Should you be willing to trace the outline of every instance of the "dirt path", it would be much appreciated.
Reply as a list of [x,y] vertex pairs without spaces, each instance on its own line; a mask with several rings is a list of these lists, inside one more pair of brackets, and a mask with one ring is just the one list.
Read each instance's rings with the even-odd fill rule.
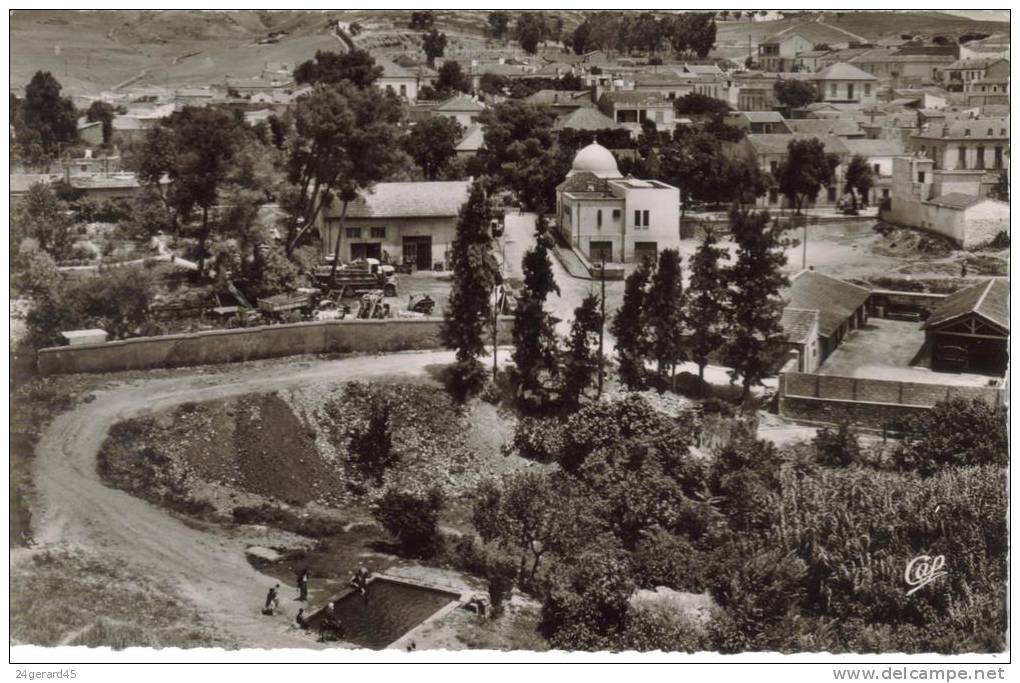
[[419,376],[431,366],[452,362],[452,352],[432,351],[393,354],[328,361],[300,361],[276,366],[248,365],[229,372],[210,375],[183,374],[173,378],[134,381],[96,394],[96,399],[56,418],[43,434],[36,449],[35,478],[40,504],[35,540],[41,545],[82,546],[128,563],[172,584],[217,627],[247,647],[314,647],[315,642],[290,628],[297,603],[291,602],[292,588],[282,587],[282,615],[272,619],[260,615],[260,601],[275,580],[254,570],[245,559],[245,541],[236,534],[198,530],[145,501],[103,485],[96,469],[96,457],[110,426],[119,421],[187,402],[202,401],[321,382],[340,382],[386,376]]

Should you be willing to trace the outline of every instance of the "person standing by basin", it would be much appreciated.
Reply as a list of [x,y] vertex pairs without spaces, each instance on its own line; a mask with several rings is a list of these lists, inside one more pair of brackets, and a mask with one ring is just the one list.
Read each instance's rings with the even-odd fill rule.
[[307,601],[308,597],[308,589],[309,573],[306,567],[298,574],[297,583],[299,591],[298,601]]
[[279,604],[279,584],[276,584],[274,587],[270,588],[267,594],[263,612],[263,614],[271,615],[275,614],[275,611]]

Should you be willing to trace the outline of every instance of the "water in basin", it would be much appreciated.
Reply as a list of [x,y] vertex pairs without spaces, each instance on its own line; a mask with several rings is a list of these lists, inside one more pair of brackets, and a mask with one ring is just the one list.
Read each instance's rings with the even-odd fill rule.
[[[344,640],[372,649],[382,649],[460,596],[453,593],[376,578],[368,583],[365,597],[354,591],[334,601],[334,609],[344,628]],[[309,629],[317,632],[322,615],[322,609],[309,618]]]

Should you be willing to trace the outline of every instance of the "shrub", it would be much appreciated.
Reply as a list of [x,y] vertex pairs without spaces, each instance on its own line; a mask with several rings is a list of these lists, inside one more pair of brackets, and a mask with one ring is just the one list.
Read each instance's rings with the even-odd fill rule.
[[676,590],[690,592],[700,592],[705,590],[707,580],[711,573],[709,559],[706,554],[698,550],[685,538],[660,530],[648,534],[638,543],[632,556],[635,579],[640,587],[651,588],[663,586]]
[[399,455],[394,448],[390,425],[392,409],[386,401],[377,399],[372,402],[366,426],[353,429],[348,446],[348,450],[355,463],[365,476],[371,478],[376,484],[381,485],[386,471],[399,460]]
[[943,467],[993,464],[1005,466],[1008,462],[1009,449],[1007,428],[1008,412],[1003,406],[993,407],[980,400],[953,399],[947,402],[942,402],[911,419],[906,426],[907,433],[900,447],[894,454],[894,460],[901,469],[914,470],[924,475],[931,475]]
[[434,487],[423,495],[389,489],[373,507],[372,514],[392,536],[397,538],[404,551],[417,556],[429,556],[437,550],[439,513],[443,504],[442,492],[438,487]]
[[563,426],[560,422],[553,418],[522,417],[516,424],[512,441],[504,447],[506,453],[514,452],[521,457],[543,463],[555,462],[563,448],[564,441]]
[[836,467],[846,467],[861,462],[861,451],[856,433],[844,421],[835,432],[825,427],[818,430],[813,441],[817,460],[821,465]]
[[727,610],[734,619],[737,629],[752,639],[780,621],[798,606],[804,595],[804,581],[807,571],[805,562],[789,551],[777,547],[757,548],[744,545],[731,547],[724,554],[732,559],[726,569],[716,572],[711,580],[711,593],[714,599]]
[[505,602],[510,598],[514,585],[514,580],[517,573],[517,567],[513,560],[505,556],[490,554],[485,567],[485,575],[488,585],[489,598],[493,616],[497,617],[503,612]]

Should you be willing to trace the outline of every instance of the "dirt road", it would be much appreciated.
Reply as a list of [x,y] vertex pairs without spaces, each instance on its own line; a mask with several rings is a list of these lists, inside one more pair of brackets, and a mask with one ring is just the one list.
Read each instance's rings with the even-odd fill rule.
[[37,514],[36,541],[43,546],[79,546],[105,554],[175,586],[218,629],[248,647],[312,647],[316,644],[290,627],[298,604],[291,601],[292,588],[282,588],[283,615],[271,619],[260,614],[261,601],[275,580],[254,570],[245,559],[245,540],[237,534],[199,530],[151,504],[103,484],[96,470],[96,457],[110,426],[119,421],[187,402],[202,401],[321,382],[339,382],[383,377],[423,375],[432,366],[452,362],[452,352],[435,351],[403,353],[334,360],[299,361],[276,365],[254,364],[238,366],[236,371],[203,375],[184,370],[180,377],[133,381],[96,394],[96,399],[56,418],[43,434],[36,449],[35,478],[41,509]]

